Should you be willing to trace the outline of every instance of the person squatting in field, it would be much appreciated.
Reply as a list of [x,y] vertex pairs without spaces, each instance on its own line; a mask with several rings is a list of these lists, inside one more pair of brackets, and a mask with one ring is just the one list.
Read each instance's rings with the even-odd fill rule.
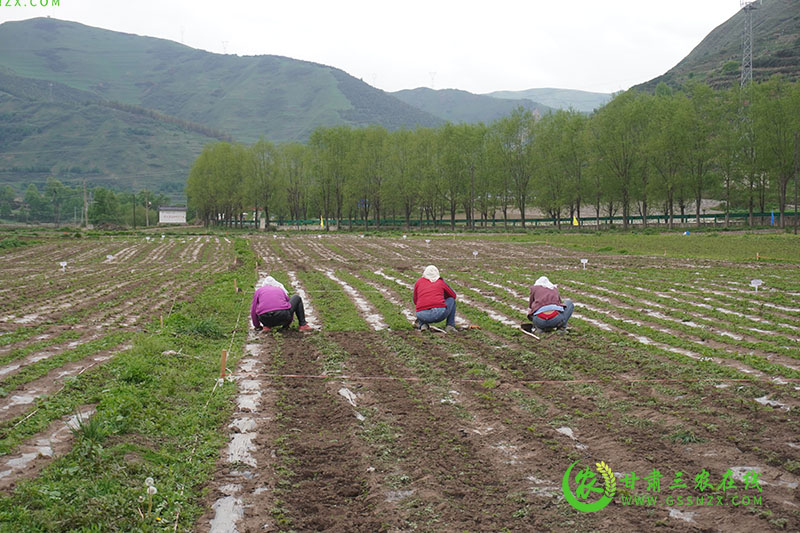
[[280,326],[284,329],[288,329],[296,315],[300,331],[308,331],[312,329],[306,322],[303,302],[300,296],[296,294],[290,297],[284,286],[269,275],[264,281],[261,287],[255,291],[251,307],[251,319],[255,329],[268,331],[273,327]]
[[430,265],[425,268],[422,276],[416,282],[413,289],[413,301],[415,305],[417,319],[414,325],[415,329],[426,330],[430,328],[429,324],[446,320],[445,331],[450,332],[455,332],[456,294],[440,276],[437,267]]
[[528,319],[532,321],[534,328],[545,332],[557,329],[566,331],[568,322],[574,310],[574,303],[570,300],[562,301],[556,285],[552,284],[546,276],[540,276],[530,289]]

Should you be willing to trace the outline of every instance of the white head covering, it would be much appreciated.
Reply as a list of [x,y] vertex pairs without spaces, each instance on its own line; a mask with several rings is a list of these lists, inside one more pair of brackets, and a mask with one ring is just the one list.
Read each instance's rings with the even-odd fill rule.
[[440,277],[438,269],[433,265],[428,265],[425,269],[422,276],[432,282],[436,282]]
[[542,286],[548,289],[554,290],[558,287],[557,286],[551,283],[549,279],[545,276],[540,276],[542,277],[538,278],[534,284],[534,286]]
[[282,284],[276,280],[271,276],[267,276],[263,281],[261,285],[261,287],[268,286],[272,286],[281,288],[288,296],[288,291],[286,291],[286,290],[283,284]]

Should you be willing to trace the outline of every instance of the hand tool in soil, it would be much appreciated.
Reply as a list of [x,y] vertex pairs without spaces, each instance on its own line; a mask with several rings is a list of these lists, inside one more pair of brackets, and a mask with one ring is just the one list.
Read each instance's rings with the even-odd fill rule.
[[542,340],[538,336],[533,333],[532,334],[533,324],[529,323],[523,323],[519,326],[522,331],[522,332],[538,340]]

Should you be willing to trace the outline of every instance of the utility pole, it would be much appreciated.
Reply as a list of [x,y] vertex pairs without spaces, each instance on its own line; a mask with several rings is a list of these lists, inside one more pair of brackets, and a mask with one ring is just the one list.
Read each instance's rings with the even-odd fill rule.
[[747,169],[750,186],[749,209],[748,225],[752,227],[754,223],[753,212],[752,186],[754,178],[755,145],[754,134],[749,108],[752,89],[753,15],[756,8],[756,0],[740,0],[740,4],[744,17],[744,28],[742,44],[742,62],[740,88],[741,88],[740,119],[742,126],[742,137],[744,153],[743,159]]
[[86,180],[84,177],[83,184],[83,215],[82,226],[87,228],[88,224],[88,201],[86,184]]
[[795,201],[794,234],[797,235],[798,231],[798,174],[799,170],[798,157],[798,133],[796,130],[794,138],[794,160],[795,182]]
[[133,207],[133,228],[135,231],[136,227],[135,211],[136,197],[135,190],[134,188],[133,195],[133,203],[132,201]]
[[753,12],[757,9],[756,0],[740,0],[740,6],[744,14],[745,19],[743,39],[743,55],[741,75],[741,86],[743,87],[752,82],[753,77],[752,72],[753,33]]

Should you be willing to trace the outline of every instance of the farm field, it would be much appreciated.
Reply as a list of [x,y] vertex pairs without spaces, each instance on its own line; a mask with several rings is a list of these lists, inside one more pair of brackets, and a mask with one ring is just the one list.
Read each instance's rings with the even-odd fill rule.
[[[642,530],[658,527],[667,530],[740,531],[798,529],[798,479],[800,472],[797,409],[800,398],[800,271],[797,264],[763,264],[578,253],[539,243],[469,238],[390,238],[324,235],[300,237],[254,237],[251,241],[259,261],[259,278],[271,274],[305,298],[310,324],[323,329],[316,334],[251,334],[241,366],[243,395],[232,424],[230,445],[211,493],[214,509],[198,522],[199,531],[221,531],[230,516],[239,530],[423,531]],[[427,263],[434,263],[459,295],[458,313],[462,323],[481,327],[449,335],[412,331],[411,287]],[[577,304],[570,335],[549,335],[538,342],[515,329],[525,314],[528,286],[544,272]],[[579,513],[563,499],[561,483],[566,468],[577,459],[588,465],[604,460],[618,475],[615,503],[596,513]],[[746,471],[759,473],[760,505],[732,505],[723,480],[729,469],[742,498]],[[664,477],[659,503],[648,508],[622,504],[623,497],[657,493],[643,481],[655,469]],[[686,496],[714,493],[726,506],[685,505]],[[708,471],[713,489],[693,491],[695,475]],[[679,471],[689,488],[667,491]],[[630,489],[623,480],[633,472],[642,479]],[[756,294],[748,282],[755,277],[765,282]]]
[[[51,241],[1,252],[0,347],[0,447],[0,519],[32,530],[333,531],[762,531],[800,530],[800,262],[791,259],[797,240],[773,248],[781,261],[737,262],[720,258],[722,244],[704,257],[701,249],[679,258],[679,244],[665,254],[631,255],[612,246],[559,247],[540,236],[379,236],[275,234],[234,239],[221,236],[113,237]],[[269,274],[303,297],[313,333],[254,333],[247,314],[254,284]],[[479,327],[450,334],[414,331],[411,287],[427,264],[434,264],[458,295],[458,325]],[[568,334],[545,334],[539,341],[521,333],[530,284],[545,273],[576,306]],[[567,499],[562,482],[569,467],[577,461],[568,490],[582,500],[575,472],[585,467],[597,473],[593,488],[617,486],[609,505],[595,512],[581,512]],[[115,396],[123,385],[155,390],[154,404],[185,403],[165,408],[173,427],[144,408],[148,424],[122,421],[129,396]],[[102,421],[107,433],[95,439],[103,451],[86,453],[87,421],[76,434],[62,427],[77,416]],[[110,488],[79,484],[76,497],[66,492],[73,478],[95,473],[99,461],[107,467]],[[720,234],[713,240],[733,246],[741,257],[769,256],[738,236]],[[139,374],[148,370],[166,376],[191,363],[167,389]],[[217,385],[220,348],[228,348],[231,379]],[[42,439],[60,442],[49,455],[35,448]],[[158,492],[148,500],[143,479],[151,474]],[[593,467],[603,460],[614,474],[609,480]],[[102,510],[67,513],[67,507],[95,505]],[[132,351],[136,366],[114,367]],[[50,515],[49,506],[69,515],[71,522]],[[584,484],[585,502],[601,497]],[[108,510],[121,499],[123,512]],[[646,254],[628,241],[627,249]],[[750,280],[763,280],[756,292]]]

